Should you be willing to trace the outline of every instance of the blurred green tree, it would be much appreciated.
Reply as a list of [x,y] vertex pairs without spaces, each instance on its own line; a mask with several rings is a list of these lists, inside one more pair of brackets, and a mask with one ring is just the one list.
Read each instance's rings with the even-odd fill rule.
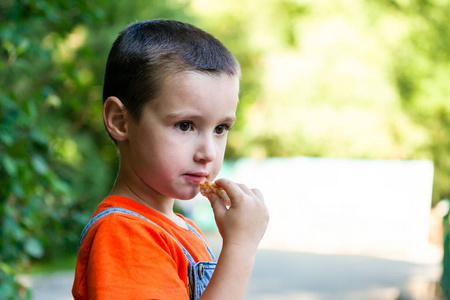
[[[0,299],[29,298],[29,293],[16,282],[15,276],[34,259],[63,253],[68,245],[76,244],[76,230],[86,219],[76,211],[76,189],[72,186],[80,159],[73,151],[78,146],[76,141],[82,138],[83,134],[73,134],[78,127],[82,126],[86,106],[75,100],[86,98],[90,91],[83,89],[93,78],[85,67],[86,63],[73,60],[77,56],[87,56],[78,50],[83,41],[83,28],[76,25],[93,24],[102,18],[102,11],[97,5],[87,1],[6,1],[0,3],[0,84],[0,197],[2,201],[0,208],[1,225],[0,230],[2,243],[0,249]],[[85,150],[92,146],[92,141],[86,141]],[[80,91],[74,95],[70,94],[74,89]],[[92,155],[94,163],[98,156]],[[73,126],[70,122],[77,119]]]
[[401,98],[403,108],[407,115],[426,129],[428,136],[428,143],[423,145],[424,151],[428,153],[428,157],[433,160],[435,168],[435,175],[433,195],[433,202],[436,203],[442,199],[450,197],[450,83],[450,25],[449,21],[450,1],[429,0],[414,0],[409,2],[399,1],[389,1],[386,5],[389,11],[409,20],[411,24],[410,30],[404,42],[393,53],[395,62],[393,66],[393,77]]
[[0,3],[0,197],[0,234],[1,238],[0,255],[0,299],[21,299],[30,297],[29,292],[17,282],[16,275],[24,270],[33,260],[61,256],[76,252],[79,234],[98,203],[108,192],[115,175],[117,164],[116,150],[104,132],[101,116],[101,100],[103,73],[108,52],[119,31],[129,23],[138,19],[161,18],[187,19],[184,12],[185,3],[178,1],[141,1],[110,3],[110,1],[95,1],[5,0]]

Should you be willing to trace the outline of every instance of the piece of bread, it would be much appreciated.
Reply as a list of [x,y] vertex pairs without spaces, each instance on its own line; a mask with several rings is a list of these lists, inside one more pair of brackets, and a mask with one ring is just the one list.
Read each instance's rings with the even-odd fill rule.
[[231,201],[225,191],[216,184],[216,183],[208,181],[204,181],[200,183],[200,191],[203,196],[207,197],[210,193],[214,193],[220,197],[226,206],[231,206]]

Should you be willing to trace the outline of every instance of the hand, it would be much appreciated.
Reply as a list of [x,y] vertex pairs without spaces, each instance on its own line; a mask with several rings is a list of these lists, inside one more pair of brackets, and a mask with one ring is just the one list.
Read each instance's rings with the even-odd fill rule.
[[226,179],[219,179],[215,183],[225,190],[231,201],[231,205],[228,210],[219,197],[214,194],[209,194],[209,198],[215,217],[216,223],[223,240],[223,245],[234,245],[248,250],[255,251],[266,230],[269,220],[269,216],[267,208],[264,202],[264,198],[259,189],[251,189],[242,184],[238,184]]

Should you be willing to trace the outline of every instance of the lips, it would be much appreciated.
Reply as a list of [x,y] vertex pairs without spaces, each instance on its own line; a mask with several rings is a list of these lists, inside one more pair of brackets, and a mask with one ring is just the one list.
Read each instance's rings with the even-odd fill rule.
[[192,181],[196,182],[194,183],[199,183],[207,179],[208,173],[204,172],[195,172],[193,173],[185,173],[184,176],[185,177]]

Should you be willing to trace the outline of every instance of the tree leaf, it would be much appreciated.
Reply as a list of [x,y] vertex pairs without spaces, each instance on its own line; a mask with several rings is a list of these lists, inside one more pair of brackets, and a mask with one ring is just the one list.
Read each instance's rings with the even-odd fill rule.
[[10,298],[13,294],[13,288],[9,281],[5,282],[2,282],[0,285],[0,299],[10,299]]
[[3,158],[3,165],[7,173],[11,176],[15,176],[17,173],[17,165],[15,161],[10,156],[6,155]]
[[11,146],[13,145],[15,140],[12,134],[10,133],[4,132],[0,132],[0,140],[7,146]]
[[36,171],[38,173],[42,175],[42,174],[46,174],[48,171],[48,166],[44,158],[40,155],[34,155],[32,159],[32,163],[33,167]]
[[24,249],[27,254],[34,258],[40,258],[42,257],[44,253],[44,249],[42,243],[37,238],[33,237],[29,237],[26,241],[25,244]]

